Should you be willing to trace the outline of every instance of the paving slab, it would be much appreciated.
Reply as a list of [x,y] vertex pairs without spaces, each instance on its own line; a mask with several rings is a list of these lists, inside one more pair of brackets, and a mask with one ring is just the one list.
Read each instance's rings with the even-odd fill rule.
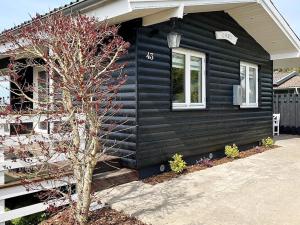
[[277,140],[276,144],[282,147],[228,163],[185,175],[180,177],[154,186],[137,181],[97,193],[103,199],[115,209],[136,217],[146,223],[154,225],[300,225],[300,136],[280,136]]

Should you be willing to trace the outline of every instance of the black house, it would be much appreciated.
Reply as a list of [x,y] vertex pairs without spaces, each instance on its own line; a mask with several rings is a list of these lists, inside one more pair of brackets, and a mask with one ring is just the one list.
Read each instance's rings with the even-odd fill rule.
[[153,172],[158,172],[176,152],[187,158],[195,158],[224,149],[225,145],[234,143],[240,146],[255,145],[262,139],[272,135],[273,61],[278,65],[287,58],[291,58],[295,62],[299,60],[300,42],[287,23],[270,0],[242,0],[238,1],[230,0],[215,1],[193,0],[97,0],[85,0],[76,2],[59,9],[67,13],[78,11],[85,14],[121,24],[120,33],[132,44],[128,55],[123,60],[129,62],[126,71],[129,77],[120,94],[120,101],[123,105],[123,109],[116,117],[117,121],[126,121],[121,132],[114,133],[110,141],[118,146],[112,152],[122,155],[124,165],[141,171],[141,178]]
[[[125,105],[124,112],[133,106],[132,122],[137,125],[133,134],[135,138],[121,145],[127,155],[129,150],[134,165],[139,169],[143,169],[155,165],[157,170],[170,159],[173,154],[180,153],[187,158],[224,149],[225,145],[235,143],[240,146],[255,143],[268,136],[272,136],[272,82],[273,64],[270,58],[270,54],[233,19],[226,13],[219,11],[188,14],[178,21],[168,21],[142,28],[141,19],[122,24],[124,30],[130,30],[132,47],[128,59],[131,67],[127,68],[130,79],[128,86],[132,84],[137,88],[124,93],[124,101],[128,101],[128,109]],[[175,32],[181,34],[181,40],[179,48],[169,49],[167,37],[170,32]],[[236,45],[226,40],[216,40],[216,31],[225,31],[238,38]],[[233,101],[233,85],[240,85],[241,90],[241,104],[236,106]]]

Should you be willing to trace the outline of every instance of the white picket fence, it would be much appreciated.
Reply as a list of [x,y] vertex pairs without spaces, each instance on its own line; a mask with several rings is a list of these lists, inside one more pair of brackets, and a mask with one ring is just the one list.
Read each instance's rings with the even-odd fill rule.
[[[49,204],[53,205],[53,202],[46,203],[41,203],[30,205],[9,211],[5,211],[5,201],[11,198],[25,195],[41,191],[38,187],[42,187],[47,189],[64,186],[73,182],[69,177],[64,177],[59,181],[55,181],[51,180],[43,181],[33,190],[28,189],[21,185],[9,185],[5,184],[5,173],[10,169],[25,168],[40,164],[44,156],[31,157],[29,161],[19,160],[5,159],[5,147],[10,146],[17,146],[21,144],[27,144],[31,142],[42,141],[44,142],[48,140],[52,142],[54,138],[56,141],[65,140],[69,137],[58,134],[48,134],[43,131],[32,136],[24,135],[12,136],[5,130],[3,125],[16,123],[16,121],[22,121],[22,123],[26,123],[30,122],[34,124],[43,121],[49,122],[50,127],[56,120],[48,120],[46,116],[37,115],[13,116],[0,117],[0,134],[2,138],[0,145],[0,225],[6,225],[4,223],[13,219],[25,216],[44,211],[48,208]],[[54,163],[67,160],[65,154],[54,154],[50,161]],[[59,206],[67,203],[64,201],[56,201],[55,205]]]

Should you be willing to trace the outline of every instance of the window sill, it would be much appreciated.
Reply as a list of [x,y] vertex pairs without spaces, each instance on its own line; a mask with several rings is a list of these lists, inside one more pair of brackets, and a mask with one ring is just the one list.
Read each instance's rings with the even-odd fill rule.
[[240,107],[241,109],[254,108],[259,108],[259,106],[257,105],[241,105]]
[[172,106],[172,110],[176,111],[185,110],[195,110],[202,109],[206,109],[206,105],[204,104],[198,105],[200,104],[191,105],[187,105],[183,104],[181,105],[173,104]]

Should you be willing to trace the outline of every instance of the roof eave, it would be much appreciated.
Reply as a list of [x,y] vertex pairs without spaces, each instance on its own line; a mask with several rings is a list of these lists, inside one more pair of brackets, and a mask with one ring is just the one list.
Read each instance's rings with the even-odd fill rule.
[[[245,7],[250,4],[255,5],[260,5],[272,21],[272,26],[275,26],[281,33],[285,40],[279,40],[278,46],[283,42],[287,44],[290,48],[286,50],[284,49],[276,49],[269,46],[265,48],[270,54],[275,63],[283,59],[300,59],[300,41],[287,22],[273,4],[270,0],[187,0],[123,0],[82,0],[66,6],[52,11],[42,16],[45,17],[59,11],[63,11],[66,14],[77,12],[85,13],[90,16],[94,16],[101,20],[105,20],[112,21],[112,23],[118,23],[137,18],[142,18],[145,26],[166,21],[173,17],[182,18],[185,13],[185,9],[192,6],[203,11],[203,8],[213,8],[207,6],[217,6],[214,8],[221,10],[220,4],[226,6],[232,4],[238,6],[228,10],[224,8],[223,10],[229,13],[241,10],[241,4]],[[260,43],[263,48],[265,43]],[[16,30],[20,27],[17,27],[13,30]],[[252,36],[256,39],[255,35]]]

